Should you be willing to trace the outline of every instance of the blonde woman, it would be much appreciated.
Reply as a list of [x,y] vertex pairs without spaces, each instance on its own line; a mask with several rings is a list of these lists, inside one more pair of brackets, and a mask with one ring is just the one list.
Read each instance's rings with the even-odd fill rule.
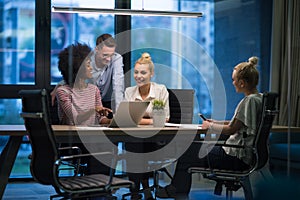
[[226,144],[237,144],[249,146],[249,148],[240,149],[228,147],[215,146],[208,154],[210,165],[209,166],[207,157],[200,159],[198,155],[199,150],[199,146],[192,145],[178,160],[174,176],[170,185],[167,186],[158,190],[157,196],[161,198],[176,197],[176,198],[185,199],[189,194],[191,186],[191,174],[187,171],[191,166],[209,167],[220,169],[227,169],[242,170],[248,168],[252,163],[252,155],[251,146],[254,140],[257,127],[257,120],[260,117],[262,100],[262,94],[258,92],[257,87],[259,79],[259,73],[256,67],[258,62],[258,57],[252,57],[246,62],[242,62],[238,64],[233,68],[232,77],[232,82],[237,93],[243,93],[244,97],[237,106],[234,115],[230,121],[219,121],[210,119],[203,121],[202,128],[207,129],[211,132],[219,132],[230,137],[226,140]]
[[[166,120],[167,122],[169,119],[169,95],[167,89],[164,85],[151,82],[151,79],[154,75],[154,65],[152,61],[151,57],[149,53],[143,53],[141,57],[136,61],[134,68],[134,77],[136,84],[136,86],[126,88],[125,93],[125,100],[134,101],[151,101],[146,111],[144,116],[140,122],[140,124],[145,125],[149,125],[153,124],[152,113],[152,102],[156,99],[162,100],[165,104]],[[153,199],[151,192],[149,188],[149,177],[152,173],[129,173],[129,179],[135,182],[136,186],[136,190],[131,191],[132,193],[131,199],[138,199],[140,198],[137,193],[138,192],[140,183],[142,183],[144,194],[144,199],[149,200]],[[157,145],[152,143],[139,144],[137,143],[126,143],[125,148],[126,150],[138,153],[148,152],[153,151],[157,149]],[[135,164],[141,164],[140,162]]]

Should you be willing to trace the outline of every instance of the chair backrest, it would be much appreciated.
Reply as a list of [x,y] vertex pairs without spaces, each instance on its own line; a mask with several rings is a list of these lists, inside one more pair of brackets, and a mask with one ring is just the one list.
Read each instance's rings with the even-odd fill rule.
[[194,97],[194,90],[192,89],[168,89],[169,95],[170,118],[169,121],[170,123],[174,123],[191,124],[193,120]]
[[[55,100],[53,105],[50,104],[48,108],[49,108],[50,118],[52,126],[53,125],[57,125],[61,124],[58,116],[58,103],[56,99]],[[52,90],[53,89],[49,89],[48,91],[47,89],[48,95],[49,93],[48,98],[49,96],[48,101],[51,102],[51,97],[50,93]]]
[[36,90],[21,90],[19,93],[22,99],[22,111],[21,116],[23,117],[25,126],[28,133],[32,149],[32,156],[30,166],[31,173],[35,180],[42,184],[51,185],[54,183],[53,166],[55,161],[58,157],[58,150],[57,145],[52,129],[50,121],[49,108],[49,98],[46,89],[38,89]]
[[278,112],[276,109],[276,100],[279,94],[271,92],[266,92],[263,94],[262,105],[262,109],[261,120],[260,120],[254,144],[255,153],[256,157],[255,170],[260,169],[265,166],[269,158],[268,140],[269,140],[270,131],[272,127],[273,121],[275,116]]

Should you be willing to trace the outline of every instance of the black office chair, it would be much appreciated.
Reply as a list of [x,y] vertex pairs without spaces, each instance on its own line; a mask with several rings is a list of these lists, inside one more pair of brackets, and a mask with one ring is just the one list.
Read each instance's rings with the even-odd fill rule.
[[[186,124],[192,124],[193,120],[194,97],[194,90],[192,89],[168,89],[169,95],[169,102],[170,114],[169,123]],[[157,162],[159,163],[153,162],[152,165],[157,165],[164,166],[158,170],[154,170],[154,187],[158,186],[159,185],[158,181],[159,173],[165,173],[172,180],[172,176],[169,172],[166,167],[172,163],[176,161],[176,159],[172,158],[170,158],[163,161]],[[152,167],[155,168],[157,167]]]
[[[169,102],[170,114],[169,123],[186,124],[192,124],[193,120],[194,98],[194,90],[192,89],[167,89],[169,93]],[[154,187],[158,185],[158,181],[159,173],[165,173],[172,180],[172,176],[165,167],[162,167],[161,169],[154,171]],[[162,166],[167,166],[176,161],[176,159],[172,158],[161,161],[163,163],[155,163],[154,161],[153,165],[158,164]]]
[[[170,116],[169,123],[186,124],[192,124],[193,120],[194,100],[194,90],[192,89],[168,89],[169,95],[169,100]],[[167,169],[166,167],[170,165],[175,162],[176,162],[176,158],[166,158],[165,160],[159,161],[155,161],[151,162],[152,168],[158,168],[154,165],[163,166],[158,170],[154,170],[153,186],[154,190],[158,188],[159,186],[159,175],[160,173],[164,173],[169,177],[167,178],[172,179],[172,175],[171,174]]]
[[[49,105],[49,109],[51,124],[54,125],[59,125],[60,123],[59,117],[58,114],[58,103],[56,98],[54,101],[54,104],[53,105]],[[47,90],[47,91],[49,99],[49,101],[48,99],[49,103],[52,101],[50,93],[52,92],[52,89],[51,89]]]
[[[168,89],[169,95],[169,100],[170,116],[169,123],[186,124],[192,124],[193,120],[194,97],[194,90],[192,89]],[[159,186],[159,174],[163,173],[167,175],[169,179],[173,179],[171,173],[167,170],[167,166],[171,165],[172,163],[176,162],[176,158],[166,158],[165,160],[159,161],[152,161],[150,165],[151,168],[157,169],[157,166],[163,166],[158,170],[154,170],[153,181],[153,185],[152,187],[155,195],[155,191]]]
[[170,116],[169,122],[172,123],[191,124],[193,120],[193,116],[194,98],[194,90],[192,89],[168,89],[169,94],[169,98]]
[[[244,195],[246,200],[253,200],[253,195],[249,178],[249,175],[255,171],[260,172],[258,171],[265,166],[268,161],[269,157],[268,140],[274,117],[278,112],[275,108],[276,106],[276,100],[278,96],[276,93],[268,92],[263,93],[262,105],[262,109],[261,118],[259,122],[252,150],[253,151],[254,163],[250,168],[244,171],[226,170],[208,168],[198,167],[193,167],[189,168],[189,173],[201,173],[205,179],[206,178],[216,181],[220,186],[224,185],[226,189],[226,195],[227,199],[231,199],[234,191],[236,191],[242,187],[244,191]],[[229,147],[243,148],[245,146],[231,145]],[[215,194],[221,195],[221,191],[215,190]],[[215,145],[229,146],[225,144],[217,144]]]
[[[61,197],[65,199],[70,198],[83,198],[95,196],[110,196],[111,190],[127,187],[134,187],[134,184],[130,181],[114,177],[112,173],[109,176],[101,174],[96,174],[79,176],[77,172],[81,159],[88,156],[98,156],[111,154],[112,158],[112,166],[115,166],[117,159],[115,154],[108,152],[102,152],[90,154],[80,154],[80,151],[75,151],[75,155],[72,154],[74,147],[59,149],[50,122],[48,97],[46,89],[36,90],[21,90],[19,93],[22,98],[22,111],[21,116],[23,117],[26,129],[29,135],[29,139],[32,147],[32,156],[30,166],[31,173],[35,180],[41,184],[50,185],[54,187],[57,194],[51,196],[50,198]],[[61,168],[65,164],[69,167],[74,166],[75,173],[70,175],[65,174],[60,174]],[[60,156],[61,151],[63,151],[63,155],[65,155],[67,149],[70,149],[68,156]]]

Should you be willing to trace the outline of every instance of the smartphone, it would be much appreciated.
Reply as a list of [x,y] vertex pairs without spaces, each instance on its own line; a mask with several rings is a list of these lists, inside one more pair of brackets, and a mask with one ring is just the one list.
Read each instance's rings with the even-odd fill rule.
[[208,119],[202,114],[200,113],[198,114],[199,116],[200,117],[205,121]]
[[112,119],[113,117],[113,112],[109,112],[107,116],[108,119]]

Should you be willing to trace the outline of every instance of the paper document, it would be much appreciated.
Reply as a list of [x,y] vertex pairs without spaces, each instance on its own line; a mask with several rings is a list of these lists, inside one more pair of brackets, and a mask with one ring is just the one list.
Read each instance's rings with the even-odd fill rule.
[[101,126],[77,126],[75,127],[79,130],[111,130],[112,128]]
[[176,127],[185,128],[189,128],[202,129],[201,124],[183,124],[169,123],[165,123],[165,127]]

